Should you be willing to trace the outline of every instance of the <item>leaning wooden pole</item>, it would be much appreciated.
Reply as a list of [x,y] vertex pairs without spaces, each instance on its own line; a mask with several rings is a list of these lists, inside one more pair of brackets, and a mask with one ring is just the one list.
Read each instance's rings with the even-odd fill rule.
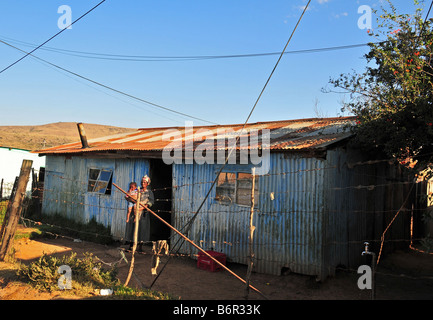
[[29,160],[23,160],[15,194],[12,205],[9,208],[8,221],[4,231],[0,247],[0,261],[4,261],[8,254],[13,244],[13,241],[18,224],[21,212],[22,204],[24,199],[27,186],[33,161]]
[[[240,277],[232,271],[219,261],[213,257],[200,247],[197,245],[174,227],[167,222],[154,212],[147,207],[146,205],[140,204],[139,205],[144,207],[145,209],[175,232],[205,255],[231,274],[236,278],[246,284],[245,280]],[[250,285],[249,287],[258,293],[262,296],[267,299],[268,298],[262,294],[258,289]],[[120,191],[125,194],[127,194],[128,193],[114,183],[112,184]]]

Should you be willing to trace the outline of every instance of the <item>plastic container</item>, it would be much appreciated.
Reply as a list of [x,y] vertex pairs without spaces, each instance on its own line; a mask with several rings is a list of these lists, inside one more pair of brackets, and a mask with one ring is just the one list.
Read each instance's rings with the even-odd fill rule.
[[[197,266],[200,269],[205,270],[213,272],[223,269],[222,266],[217,263],[209,257],[202,252],[201,251],[198,253]],[[226,255],[223,253],[218,252],[210,250],[205,252],[207,253],[225,266],[226,264]]]

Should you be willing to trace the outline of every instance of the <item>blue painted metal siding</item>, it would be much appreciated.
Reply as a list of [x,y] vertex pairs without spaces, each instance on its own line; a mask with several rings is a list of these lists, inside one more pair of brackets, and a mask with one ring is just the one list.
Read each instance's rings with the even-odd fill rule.
[[[271,154],[270,169],[269,173],[259,177],[258,183],[259,203],[255,210],[253,223],[256,228],[254,235],[255,271],[279,275],[283,267],[299,273],[317,275],[321,272],[322,253],[321,249],[322,233],[323,193],[324,160],[279,154]],[[241,263],[247,263],[250,207],[235,204],[229,205],[221,204],[215,200],[215,187],[211,193],[193,224],[188,237],[205,249],[212,249],[225,253],[230,261]],[[181,230],[197,210],[216,176],[219,166],[206,164],[200,165],[195,164],[187,165],[179,164],[173,166],[173,209],[172,222],[175,227]],[[223,171],[236,171],[251,172],[251,165],[228,165]],[[180,251],[186,254],[196,254],[197,249],[185,242]],[[274,200],[270,199],[273,192]]]
[[132,181],[140,182],[142,176],[149,173],[149,161],[145,159],[105,159],[74,157],[66,158],[62,156],[47,156],[46,165],[46,174],[44,187],[43,210],[44,214],[59,214],[79,222],[87,222],[93,218],[98,222],[106,226],[111,226],[111,232],[113,236],[120,239],[124,237],[124,233],[126,220],[126,211],[127,205],[123,195],[113,186],[111,195],[100,194],[87,192],[88,180],[88,173],[90,168],[101,169],[108,169],[113,171],[113,182],[126,190],[128,189],[128,184]]

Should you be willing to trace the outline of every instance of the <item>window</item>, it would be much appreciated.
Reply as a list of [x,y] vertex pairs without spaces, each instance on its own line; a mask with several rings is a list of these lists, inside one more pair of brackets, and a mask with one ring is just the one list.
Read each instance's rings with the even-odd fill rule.
[[[219,201],[224,204],[229,204],[236,203],[240,205],[251,206],[252,180],[252,174],[246,173],[221,172],[218,177],[216,189],[216,195],[215,199]],[[256,195],[254,198],[254,204],[257,205],[258,203],[258,178],[256,175],[255,180],[255,186],[254,191]]]
[[236,174],[234,173],[227,173],[223,172],[219,174],[216,189],[216,200],[218,200],[224,202],[230,203],[234,202],[236,194]]
[[110,170],[93,169],[89,169],[88,188],[88,192],[100,193],[101,194],[111,195],[112,183],[112,171]]

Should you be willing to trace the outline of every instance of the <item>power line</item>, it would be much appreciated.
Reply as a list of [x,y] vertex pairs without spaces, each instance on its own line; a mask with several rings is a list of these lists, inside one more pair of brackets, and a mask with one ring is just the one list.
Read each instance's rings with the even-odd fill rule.
[[226,165],[233,151],[249,120],[263,94],[283,56],[285,51],[293,36],[311,1],[309,0],[303,11],[288,40],[285,45],[285,46],[278,59],[267,80],[260,93],[248,115],[246,120],[242,128],[237,135],[236,142],[231,149],[225,160],[225,163],[221,167],[217,175],[203,201],[199,207],[196,213],[192,219],[193,220],[195,219],[205,202],[218,179],[218,176],[222,171]]
[[128,97],[146,104],[180,115],[207,123],[216,125],[217,123],[213,122],[203,119],[181,112],[175,110],[146,100],[140,98],[117,89],[111,87],[102,83],[91,79],[57,65],[46,60],[38,57],[21,49],[10,44],[0,39],[0,42],[10,47],[25,53],[27,53],[26,56],[29,55],[34,58],[56,68],[80,78],[109,90]]
[[426,21],[429,15],[433,5],[433,0],[432,1],[429,8],[425,18],[423,22],[422,27],[420,31],[420,33],[418,37],[418,38],[422,37],[422,34],[424,30],[425,25],[425,21]]
[[[108,60],[120,61],[143,62],[160,62],[183,61],[195,61],[206,60],[227,59],[246,58],[272,56],[281,54],[281,52],[272,52],[254,53],[238,54],[216,55],[210,55],[168,56],[144,55],[132,55],[114,54],[80,51],[63,49],[51,47],[45,47],[40,49],[61,54],[91,59]],[[302,54],[326,52],[344,50],[358,48],[373,45],[377,45],[392,41],[390,40],[385,40],[383,41],[371,42],[354,44],[316,48],[285,51],[283,55],[294,54]],[[20,44],[25,46],[34,47],[35,45],[30,43],[3,36],[0,36],[0,39],[13,43]],[[417,36],[418,39],[421,36]]]
[[61,34],[65,30],[80,20],[99,6],[107,0],[102,0],[102,1],[88,11],[70,24],[70,25],[62,29],[54,35],[44,42],[31,51],[27,53],[22,57],[11,64],[2,70],[1,69],[0,74],[7,70],[28,56],[56,37]]
[[[213,182],[200,205],[197,210],[189,221],[182,227],[181,231],[188,233],[192,225],[210,194],[218,179],[219,175],[222,171],[226,165],[231,155],[237,144],[237,142],[242,134],[246,126],[260,99],[282,58],[286,49],[292,38],[302,18],[307,10],[311,0],[309,0],[305,7],[286,44],[268,78],[249,114],[242,128],[239,132],[236,138],[236,142],[230,150],[226,158],[224,163],[219,170]],[[168,262],[167,261],[160,273],[159,273],[150,286],[150,288],[152,287],[166,266]],[[175,243],[173,247],[176,247],[180,240],[185,241],[180,237],[179,240]]]
[[[45,47],[41,49],[57,53],[85,58],[94,59],[108,60],[144,62],[161,61],[182,61],[205,60],[221,59],[242,58],[258,57],[280,55],[282,52],[270,52],[256,53],[238,54],[216,55],[208,55],[172,56],[140,55],[130,55],[114,54],[80,51],[63,49],[51,47]],[[288,51],[284,52],[284,55],[322,52],[333,51],[357,48],[366,46],[370,43],[361,43],[359,44],[355,44],[317,48],[296,50]],[[3,36],[1,36],[0,39],[13,43],[21,44],[25,46],[34,47],[35,45],[30,43]]]

